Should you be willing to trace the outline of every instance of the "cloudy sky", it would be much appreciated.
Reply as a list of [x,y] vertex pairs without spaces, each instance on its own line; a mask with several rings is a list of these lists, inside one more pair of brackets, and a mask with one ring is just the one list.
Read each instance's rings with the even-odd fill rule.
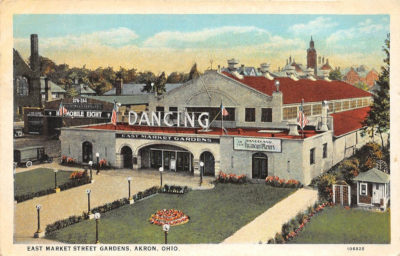
[[65,63],[71,66],[92,68],[112,66],[116,68],[123,67],[156,72],[188,71],[193,63],[197,63],[200,70],[208,69],[212,58],[214,69],[217,65],[226,66],[226,60],[234,57],[247,66],[258,66],[263,62],[271,63],[273,70],[283,66],[290,55],[299,63],[306,64],[306,51],[312,34],[318,54],[329,59],[329,63],[333,66],[345,67],[363,64],[378,70],[384,57],[382,46],[388,32],[390,20],[388,15],[158,15],[14,15],[14,46],[26,60],[30,54],[30,34],[39,34],[39,47],[40,55],[48,57],[58,64]]

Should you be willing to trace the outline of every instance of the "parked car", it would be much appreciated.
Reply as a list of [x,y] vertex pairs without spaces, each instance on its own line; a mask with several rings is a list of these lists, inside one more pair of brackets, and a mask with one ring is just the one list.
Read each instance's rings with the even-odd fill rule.
[[18,148],[14,149],[14,164],[17,165],[24,165],[28,167],[32,166],[33,162],[46,162],[51,163],[54,159],[46,154],[45,155],[45,150],[44,146],[29,146],[31,147],[26,147]]
[[23,135],[23,128],[21,127],[14,127],[13,131],[14,130],[13,134],[14,132],[14,138],[18,138],[23,137],[24,133]]

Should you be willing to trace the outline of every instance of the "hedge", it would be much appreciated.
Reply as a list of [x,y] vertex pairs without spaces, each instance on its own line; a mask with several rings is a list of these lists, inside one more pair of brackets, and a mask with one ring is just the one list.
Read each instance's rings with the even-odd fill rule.
[[160,192],[165,193],[182,194],[187,193],[189,190],[187,186],[168,185],[167,185],[166,183]]
[[[83,211],[83,214],[79,216],[75,215],[65,219],[57,221],[53,223],[46,226],[46,235],[50,233],[60,229],[80,222],[88,218],[88,213]],[[129,198],[122,198],[95,208],[90,211],[93,213],[104,213],[116,209],[129,203]],[[142,192],[139,192],[133,196],[135,202],[149,196],[160,192],[160,187],[154,186]]]
[[[55,193],[55,189],[53,188],[49,188],[47,189],[35,192],[22,195],[15,195],[14,200],[18,202],[17,203],[25,201],[33,198]],[[59,186],[57,187],[59,187],[61,191],[71,188],[83,185],[90,183],[90,178],[86,177],[81,179],[72,180]]]

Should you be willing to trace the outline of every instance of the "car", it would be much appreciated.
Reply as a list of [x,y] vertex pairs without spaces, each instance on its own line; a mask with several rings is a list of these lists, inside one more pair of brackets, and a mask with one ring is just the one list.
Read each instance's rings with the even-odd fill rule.
[[14,138],[18,138],[23,137],[24,133],[23,135],[23,128],[21,127],[14,127],[13,131],[14,135]]
[[17,166],[26,165],[24,166],[28,167],[32,166],[33,162],[39,162],[43,163],[44,162],[51,163],[54,159],[46,154],[45,153],[45,147],[43,146],[32,146],[28,147],[14,148],[14,165]]

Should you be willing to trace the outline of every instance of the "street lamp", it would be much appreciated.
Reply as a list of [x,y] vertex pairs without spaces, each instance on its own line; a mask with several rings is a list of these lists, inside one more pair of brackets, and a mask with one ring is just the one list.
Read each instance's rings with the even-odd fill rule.
[[203,174],[204,162],[202,161],[200,161],[200,187],[202,185],[203,179]]
[[98,237],[98,225],[100,217],[100,213],[96,213],[95,212],[94,217],[96,221],[96,244],[99,244],[100,243]]
[[163,227],[163,229],[165,237],[165,244],[167,244],[167,238],[168,232],[170,228],[170,225],[168,224],[164,224]]
[[131,183],[132,177],[129,177],[127,178],[128,182],[128,199],[130,204],[133,204],[133,198],[131,196]]
[[99,164],[99,157],[100,155],[97,151],[96,155],[97,163],[97,170],[96,175],[100,172],[99,167],[100,167]]
[[44,233],[42,231],[40,227],[40,210],[42,206],[39,203],[37,206],[36,204],[37,214],[37,230],[34,235],[35,239],[36,238],[42,237]]
[[89,219],[91,214],[90,202],[90,198],[91,190],[90,189],[86,189],[86,191],[88,198],[88,213]]
[[55,184],[55,190],[56,194],[58,192],[60,192],[60,188],[57,187],[57,174],[58,170],[56,169],[54,169],[54,174],[55,174],[54,178]]
[[92,161],[88,161],[90,162],[88,163],[90,167],[90,182],[92,183],[93,182],[92,177],[92,168],[93,162]]
[[164,168],[162,167],[159,168],[160,176],[160,186],[162,189],[162,174],[164,170]]
[[275,83],[276,88],[276,92],[279,92],[279,88],[280,84],[279,80],[276,80]]

